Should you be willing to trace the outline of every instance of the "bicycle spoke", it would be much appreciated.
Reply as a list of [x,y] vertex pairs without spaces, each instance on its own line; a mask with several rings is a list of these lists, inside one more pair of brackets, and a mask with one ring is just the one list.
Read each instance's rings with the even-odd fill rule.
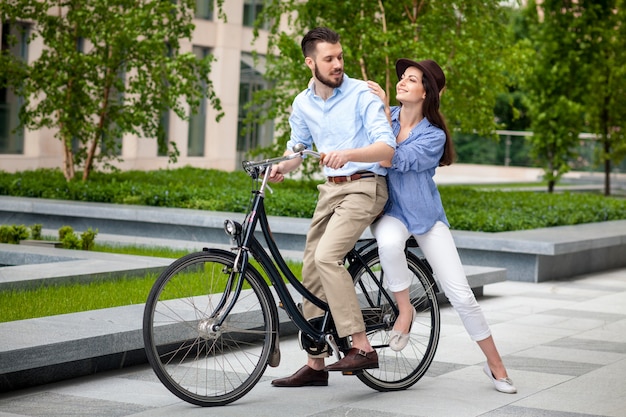
[[[216,289],[223,288],[227,280],[232,258],[231,254],[219,256],[202,252],[182,259],[164,272],[155,286],[147,304],[144,319],[144,334],[148,357],[158,377],[170,391],[186,401],[203,406],[222,405],[236,400],[250,390],[261,376],[267,364],[276,325],[273,321],[273,300],[265,283],[257,276],[250,274],[245,277],[246,289],[237,294],[231,292],[225,299],[222,293],[214,294],[206,293],[207,288]],[[221,311],[216,311],[217,306],[222,306]],[[228,315],[222,319],[228,310]]]

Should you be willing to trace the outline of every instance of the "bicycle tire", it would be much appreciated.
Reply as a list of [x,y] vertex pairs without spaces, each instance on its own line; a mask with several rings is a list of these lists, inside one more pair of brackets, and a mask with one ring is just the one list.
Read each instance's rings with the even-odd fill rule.
[[[146,354],[150,364],[161,382],[176,396],[189,403],[205,407],[226,405],[240,398],[250,391],[264,374],[277,333],[278,317],[275,304],[268,286],[256,270],[249,265],[244,279],[246,284],[219,330],[212,329],[214,310],[227,292],[225,282],[232,270],[235,260],[234,253],[214,249],[187,255],[177,260],[162,273],[152,287],[145,306],[143,321],[143,334]],[[229,302],[233,297],[231,292],[225,301]]]
[[[365,370],[355,375],[368,386],[381,392],[403,390],[414,385],[426,372],[432,363],[439,340],[441,321],[435,281],[428,267],[416,256],[409,252],[407,258],[409,269],[412,274],[410,290],[410,299],[417,312],[417,317],[412,326],[408,345],[400,352],[393,351],[389,346],[389,334],[395,321],[395,312],[388,300],[394,300],[393,294],[384,288],[385,279],[376,248],[363,255],[364,265],[356,261],[350,266],[349,270],[354,280],[366,323],[368,320],[388,324],[382,329],[368,332],[369,343],[378,350],[379,368]],[[383,285],[377,285],[369,274],[370,269]],[[391,298],[386,298],[379,293],[381,287]]]

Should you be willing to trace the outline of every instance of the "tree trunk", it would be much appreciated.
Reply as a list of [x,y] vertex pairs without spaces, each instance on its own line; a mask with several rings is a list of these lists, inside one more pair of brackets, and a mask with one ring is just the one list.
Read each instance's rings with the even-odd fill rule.
[[604,166],[604,196],[610,196],[611,194],[610,173],[611,175],[611,161],[609,157],[611,148],[608,138],[605,137],[604,142],[604,159],[605,157]]
[[104,95],[101,110],[99,116],[98,127],[95,132],[94,137],[90,146],[83,171],[82,181],[84,182],[88,180],[91,171],[93,167],[93,162],[99,141],[99,137],[101,137],[103,130],[104,132],[105,121],[107,114],[108,103],[111,90],[111,83],[110,79],[111,75],[110,67],[106,73],[105,80]]
[[545,172],[550,174],[548,181],[548,192],[553,194],[554,190],[556,181],[555,178],[555,171],[554,167],[553,160],[550,158],[548,162],[548,168]]
[[93,165],[94,156],[99,142],[97,137],[97,133],[94,134],[94,138],[91,142],[89,148],[87,157],[83,170],[82,181],[84,182],[88,180],[90,172],[91,172]]
[[63,172],[66,181],[69,181],[73,179],[75,175],[73,156],[73,153],[71,147],[71,142],[63,138],[62,142],[63,142],[64,149]]

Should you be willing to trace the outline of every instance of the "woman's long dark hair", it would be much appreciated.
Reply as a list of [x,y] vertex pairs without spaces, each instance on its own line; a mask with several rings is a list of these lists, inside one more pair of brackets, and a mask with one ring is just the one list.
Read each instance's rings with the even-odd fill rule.
[[454,162],[456,157],[454,147],[451,136],[444,117],[440,111],[440,95],[434,80],[430,80],[425,72],[422,73],[422,81],[426,94],[422,109],[424,118],[427,118],[430,123],[444,131],[446,136],[446,140],[443,154],[439,162],[439,166],[445,166],[450,165]]

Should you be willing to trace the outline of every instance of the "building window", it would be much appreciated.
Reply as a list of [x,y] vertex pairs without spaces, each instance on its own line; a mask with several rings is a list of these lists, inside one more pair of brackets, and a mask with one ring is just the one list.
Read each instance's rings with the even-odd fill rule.
[[[207,100],[204,95],[195,113],[190,114],[188,137],[188,147],[187,156],[204,156],[205,150],[206,119],[207,115]],[[211,52],[210,48],[201,47],[197,46],[193,46],[193,53],[200,59],[204,58],[210,54]],[[204,83],[202,87],[205,93],[207,87]]]
[[240,68],[240,82],[239,105],[238,123],[237,152],[239,160],[243,160],[248,152],[256,148],[270,145],[273,137],[273,125],[270,121],[263,124],[254,122],[246,124],[245,120],[249,110],[246,106],[251,102],[254,92],[268,88],[267,81],[263,78],[264,68],[264,57],[259,57],[256,63],[250,54],[242,53]]
[[[254,27],[255,21],[262,11],[264,6],[264,0],[244,0],[243,19],[243,25],[247,27]],[[263,29],[268,29],[268,25],[264,23],[262,26]]]
[[[19,111],[24,102],[22,97],[16,96],[13,90],[9,88],[0,88],[0,153],[5,154],[23,154],[24,150],[24,135],[23,128],[18,128],[19,124]],[[27,61],[28,43],[28,27],[20,25],[12,26],[8,23],[2,23],[1,28],[1,46],[2,53],[7,52],[14,56],[18,57],[24,61]],[[10,43],[10,37],[14,37],[17,43]]]
[[200,19],[211,20],[213,19],[213,0],[196,0],[195,5],[196,5],[195,10],[195,17]]

